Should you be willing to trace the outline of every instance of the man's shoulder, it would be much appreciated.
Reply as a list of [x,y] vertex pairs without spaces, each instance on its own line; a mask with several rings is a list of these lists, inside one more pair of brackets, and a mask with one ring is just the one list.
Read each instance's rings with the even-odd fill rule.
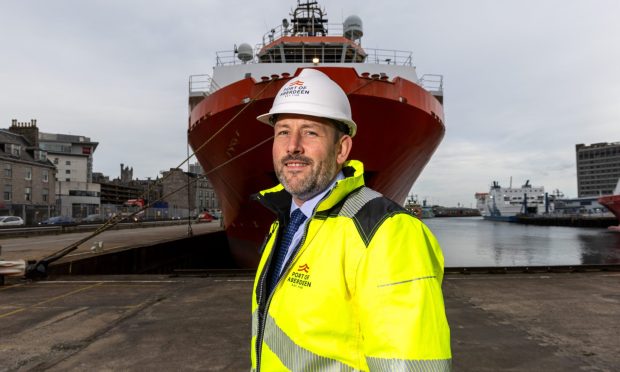
[[376,191],[370,188],[364,186],[350,193],[344,200],[338,214],[342,216],[352,217],[361,216],[375,216],[393,213],[407,213],[407,210],[395,202]]
[[362,187],[349,195],[345,200],[339,212],[339,215],[351,218],[364,242],[368,245],[375,233],[379,228],[387,219],[396,215],[402,215],[406,218],[415,218],[402,206],[374,190],[367,187]]

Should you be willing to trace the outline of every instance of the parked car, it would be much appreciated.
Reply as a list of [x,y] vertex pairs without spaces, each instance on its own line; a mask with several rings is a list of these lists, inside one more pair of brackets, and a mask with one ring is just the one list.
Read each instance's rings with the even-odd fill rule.
[[21,217],[15,216],[0,216],[0,227],[7,226],[22,226],[24,225],[24,221]]
[[72,225],[76,224],[75,220],[73,218],[66,216],[55,216],[57,217],[52,217],[39,223],[41,225]]
[[99,214],[90,214],[83,218],[81,222],[84,223],[99,223],[104,222],[104,221],[103,217]]
[[215,219],[214,218],[209,212],[204,211],[199,214],[196,219],[196,222],[211,222]]
[[220,219],[222,214],[220,209],[210,209],[208,212],[212,215],[214,219]]

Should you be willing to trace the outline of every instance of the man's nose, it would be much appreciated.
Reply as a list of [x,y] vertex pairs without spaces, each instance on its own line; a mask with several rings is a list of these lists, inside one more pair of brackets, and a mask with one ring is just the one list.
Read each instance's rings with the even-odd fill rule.
[[297,132],[294,132],[290,135],[289,140],[287,146],[287,153],[291,154],[304,152],[303,151],[302,140],[301,134]]

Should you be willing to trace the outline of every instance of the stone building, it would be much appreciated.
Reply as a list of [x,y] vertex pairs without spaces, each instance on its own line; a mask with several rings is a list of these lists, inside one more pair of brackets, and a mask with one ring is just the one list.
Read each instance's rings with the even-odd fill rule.
[[8,131],[21,135],[31,143],[33,147],[44,153],[56,168],[55,190],[53,199],[56,203],[55,214],[73,217],[78,219],[94,213],[99,213],[100,199],[100,188],[98,184],[92,183],[93,154],[99,143],[91,141],[88,137],[83,136],[40,132],[34,119],[29,123],[19,123],[14,118]]
[[163,201],[168,203],[169,212],[170,218],[183,218],[189,216],[196,216],[199,212],[210,209],[219,209],[219,203],[210,182],[206,176],[200,174],[185,172],[178,169],[169,169],[171,170],[162,172],[162,189]]
[[0,186],[2,190],[2,198],[0,202],[0,215],[16,215],[22,217],[27,224],[35,224],[56,214],[55,196],[57,191],[56,186],[56,170],[53,164],[48,159],[48,152],[39,148],[38,139],[36,132],[36,119],[29,122],[19,122],[13,120],[9,131],[0,129]]
[[199,176],[197,182],[196,205],[200,211],[207,210],[215,209],[220,210],[220,204],[212,185],[208,177],[204,173],[202,166],[198,163],[189,164],[189,173],[195,174]]

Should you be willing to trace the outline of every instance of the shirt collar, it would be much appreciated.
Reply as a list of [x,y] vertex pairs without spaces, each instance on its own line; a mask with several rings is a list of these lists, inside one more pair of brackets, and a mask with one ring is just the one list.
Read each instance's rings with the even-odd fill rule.
[[335,185],[339,181],[345,178],[343,173],[344,172],[340,171],[330,185],[323,191],[316,195],[312,198],[304,202],[301,207],[298,207],[294,201],[291,202],[290,214],[297,209],[301,209],[302,213],[308,218],[310,218],[316,206],[323,198]]

